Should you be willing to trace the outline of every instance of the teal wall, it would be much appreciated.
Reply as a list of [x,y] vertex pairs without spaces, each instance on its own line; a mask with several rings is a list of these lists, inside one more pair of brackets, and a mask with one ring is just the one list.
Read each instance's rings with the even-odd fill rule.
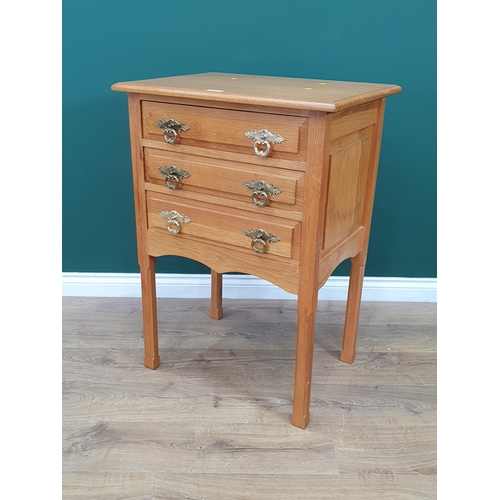
[[[396,277],[436,277],[436,1],[366,0],[297,1],[273,0],[266,2],[230,1],[100,0],[72,1],[63,2],[63,272],[138,272],[135,237],[131,168],[126,94],[112,92],[109,87],[116,82],[204,72],[222,72],[399,84],[404,93],[388,98],[367,269],[367,276]],[[158,261],[158,272],[198,273],[208,271],[203,265],[182,258],[164,257]],[[334,274],[348,274],[348,263],[343,263]]]

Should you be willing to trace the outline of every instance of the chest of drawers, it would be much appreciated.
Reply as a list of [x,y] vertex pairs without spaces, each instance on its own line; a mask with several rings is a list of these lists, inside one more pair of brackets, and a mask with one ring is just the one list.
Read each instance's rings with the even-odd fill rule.
[[341,261],[352,259],[341,361],[353,363],[365,264],[366,260],[386,97],[401,91],[401,87],[390,85],[207,73],[114,84],[112,90],[128,93],[138,253],[141,276],[145,353],[144,365],[152,370],[159,365],[155,278],[155,262],[157,256],[176,255],[196,260],[211,268],[212,288],[210,316],[216,320],[222,318],[222,273],[237,272],[258,276],[297,296],[298,320],[292,425],[304,428],[308,425],[313,355],[314,331],[318,291]]

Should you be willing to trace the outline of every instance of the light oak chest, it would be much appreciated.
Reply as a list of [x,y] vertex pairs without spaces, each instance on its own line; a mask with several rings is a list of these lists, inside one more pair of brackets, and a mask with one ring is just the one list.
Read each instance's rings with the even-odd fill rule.
[[258,276],[297,296],[298,321],[292,425],[304,428],[308,425],[315,321],[318,291],[341,261],[351,258],[351,271],[341,361],[353,363],[365,264],[366,260],[386,97],[401,91],[397,85],[359,83],[208,73],[114,84],[112,90],[128,92],[139,265],[141,272],[145,351],[144,365],[153,369],[159,366],[155,279],[155,260],[158,256],[175,255],[197,260],[212,269],[212,294],[210,316],[216,320],[222,318],[222,272],[238,272]]

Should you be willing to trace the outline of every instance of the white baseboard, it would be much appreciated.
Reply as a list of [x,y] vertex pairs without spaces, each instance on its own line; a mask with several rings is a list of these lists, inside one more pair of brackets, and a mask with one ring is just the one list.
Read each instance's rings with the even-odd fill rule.
[[[140,274],[108,273],[62,273],[62,296],[99,297],[141,297]],[[363,301],[430,302],[437,302],[437,278],[387,278],[365,277],[363,287]],[[210,274],[156,274],[157,298],[210,298]],[[223,275],[223,297],[229,299],[295,299],[295,296],[262,279],[247,275]],[[319,293],[319,300],[347,300],[348,277],[330,277]]]

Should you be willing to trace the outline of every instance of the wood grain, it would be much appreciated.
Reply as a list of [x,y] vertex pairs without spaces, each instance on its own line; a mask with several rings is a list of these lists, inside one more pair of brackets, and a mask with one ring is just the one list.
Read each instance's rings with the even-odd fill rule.
[[372,144],[370,154],[368,173],[366,182],[365,197],[363,209],[362,223],[366,230],[365,239],[365,248],[363,249],[365,261],[366,262],[371,225],[374,203],[376,183],[377,178],[381,145],[384,119],[385,113],[385,98],[378,103],[378,116],[376,125],[374,127]]
[[164,142],[163,131],[156,125],[157,121],[172,118],[189,126],[187,131],[179,133],[175,144],[183,144],[195,146],[207,147],[207,144],[198,143],[213,143],[213,148],[222,149],[227,145],[233,145],[245,148],[248,154],[253,154],[253,141],[245,136],[246,131],[265,129],[284,137],[284,142],[272,145],[270,154],[271,158],[274,151],[281,151],[291,153],[299,153],[299,135],[302,127],[308,122],[306,118],[260,113],[252,113],[221,109],[210,109],[203,107],[185,106],[147,101],[142,101],[143,139]]
[[365,240],[364,227],[360,226],[345,238],[327,250],[322,252],[319,266],[318,279],[318,288],[320,288],[324,285],[331,275],[333,270],[343,261],[356,255]]
[[365,255],[363,251],[351,258],[351,263],[346,314],[346,318],[341,356],[341,360],[347,363],[353,363],[355,358],[355,351],[362,292],[365,266]]
[[[298,267],[296,257],[293,253],[292,259],[271,253],[257,254],[250,247],[250,238],[246,248],[235,246],[231,247],[227,245],[209,241],[193,236],[178,238],[167,233],[168,239],[166,238],[163,230],[150,229],[148,233],[148,248],[150,253],[155,256],[172,255],[181,256],[201,262],[211,269],[219,273],[237,272],[257,276],[270,282],[290,293],[297,294],[298,288]],[[292,251],[297,253],[300,230],[293,231]]]
[[148,472],[100,472],[78,471],[64,471],[62,476],[63,496],[64,500],[150,500],[153,493],[153,489],[155,480],[155,474]]
[[351,265],[349,286],[341,360],[347,363],[353,363],[355,356],[356,340],[365,267],[367,256],[373,208],[383,126],[385,105],[385,99],[381,99],[377,104],[377,121],[374,127],[368,161],[365,169],[364,163],[360,161],[359,178],[363,174],[363,179],[357,182],[355,209],[357,216],[361,215],[361,223],[365,229],[364,234],[365,239],[360,249],[360,253],[351,258]]
[[[353,363],[380,145],[385,97],[402,90],[397,86],[373,84],[230,75],[211,73],[113,85],[113,90],[129,92],[130,122],[138,244],[144,323],[145,366],[156,368],[159,364],[155,276],[156,257],[171,255],[194,259],[209,266],[212,271],[212,295],[209,316],[218,319],[222,314],[221,273],[231,271],[244,272],[264,278],[290,292],[298,294],[297,305],[298,310],[294,396],[292,423],[302,429],[308,426],[318,290],[342,258],[351,257],[351,272],[341,360]],[[283,185],[282,206],[273,199],[260,213],[251,208],[242,187],[251,180]],[[279,144],[267,145],[269,156],[255,161],[257,141],[250,146],[245,135],[259,129],[266,129],[285,137]],[[175,134],[176,144],[166,144],[169,140],[158,126],[159,121],[171,118],[185,124],[183,133]],[[174,161],[188,173],[168,186],[158,172]],[[251,230],[273,235],[269,238],[246,239]],[[178,220],[165,220],[168,212],[177,216]],[[255,261],[255,253],[265,254]]]
[[[229,247],[237,247],[248,250],[249,255],[255,254],[251,247],[251,238],[243,234],[243,230],[250,229],[255,230],[260,228],[278,237],[280,241],[268,243],[264,254],[274,255],[289,258],[297,257],[298,247],[293,249],[294,233],[300,233],[300,222],[263,215],[251,214],[215,205],[207,206],[192,200],[180,200],[171,194],[167,195],[147,192],[148,224],[150,229],[154,228],[164,233],[166,245],[174,238],[181,239],[192,237],[197,237],[205,240],[209,243],[214,242]],[[190,222],[181,225],[180,233],[173,235],[168,233],[166,227],[166,220],[159,215],[165,211],[175,211],[189,218]]]
[[378,102],[373,102],[366,105],[359,106],[349,110],[335,114],[330,127],[330,141],[332,141],[351,134],[376,123],[378,116]]
[[294,404],[292,416],[292,423],[302,429],[308,426],[310,415],[309,410],[312,372],[314,334],[317,304],[319,268],[322,230],[325,213],[324,209],[326,197],[326,190],[325,186],[328,173],[327,151],[329,127],[331,122],[331,115],[318,112],[312,112],[310,118],[310,126],[308,140],[304,195],[304,202],[305,210],[303,216],[299,266],[298,314],[294,395]]
[[[228,194],[224,197],[217,196],[217,193],[205,191],[200,189],[195,192],[184,189],[177,189],[174,193],[166,187],[156,184],[146,182],[145,186],[148,191],[160,193],[166,195],[173,195],[179,199],[200,201],[209,205],[216,205],[233,208],[237,210],[254,213],[260,216],[264,213],[269,215],[298,221],[302,221],[302,212],[298,210],[297,206],[282,204],[278,206],[272,202],[264,208],[253,204],[251,201],[249,204],[248,196],[243,202],[241,196]],[[299,189],[300,194],[302,194],[302,188]],[[302,196],[299,203],[302,204]]]
[[[231,102],[226,102],[224,105],[224,109],[229,109],[237,111],[245,111],[265,113],[305,117],[309,117],[309,111],[305,110],[289,108],[278,108],[270,106],[242,104]],[[220,108],[220,102],[193,98],[177,97],[162,95],[154,95],[154,101],[158,102],[162,102],[192,106],[212,108]],[[152,100],[151,95],[147,94],[138,94],[141,100]]]
[[137,95],[129,94],[129,114],[132,166],[134,193],[138,258],[141,276],[142,304],[144,340],[144,365],[149,368],[154,369],[160,364],[160,358],[158,352],[157,315],[156,308],[155,257],[150,256],[147,247],[147,214],[144,184],[144,176],[143,151],[140,142],[141,120],[141,105]]
[[211,294],[210,317],[213,319],[221,319],[223,315],[222,300],[222,292],[223,278],[222,274],[216,272],[211,269]]
[[141,124],[141,104],[137,95],[129,94],[128,97],[129,117],[132,169],[134,197],[134,201],[139,265],[143,264],[148,265],[148,255],[145,249],[145,236],[147,229],[147,216],[144,185],[144,178],[143,149],[140,141],[142,125]]
[[362,217],[364,206],[369,155],[371,142],[370,137],[358,142],[331,155],[330,160],[328,187],[328,199],[326,207],[326,214],[322,249],[327,252],[358,229],[362,224]]
[[141,299],[63,298],[63,499],[71,499],[267,499],[412,499],[436,499],[436,305],[428,303],[363,303],[360,311],[357,364],[348,365],[339,361],[345,301],[318,302],[314,354],[314,383],[311,393],[311,423],[305,431],[288,424],[292,405],[295,346],[296,301],[260,301],[226,300],[224,319],[212,322],[208,314],[210,299],[158,299],[159,349],[163,364],[152,372],[141,365]]
[[323,80],[302,79],[234,74],[214,73],[205,73],[201,74],[169,77],[131,82],[115,83],[111,88],[116,91],[175,97],[187,97],[211,101],[301,109],[330,112],[337,111],[372,101],[401,92],[401,88],[396,85],[346,82]]
[[252,191],[245,187],[245,182],[262,180],[279,188],[281,192],[275,195],[270,195],[266,208],[261,207],[261,213],[274,206],[291,205],[299,204],[294,209],[300,209],[302,200],[303,182],[303,174],[287,170],[282,171],[254,165],[243,165],[239,163],[220,160],[208,159],[175,153],[167,153],[161,150],[144,148],[146,182],[154,183],[164,188],[164,192],[171,191],[165,185],[165,176],[158,171],[160,167],[173,165],[191,174],[188,178],[180,179],[178,187],[176,191],[199,192],[222,198],[241,201],[251,208],[253,204],[251,197]]
[[154,500],[202,499],[207,500],[281,500],[300,499],[323,500],[372,500],[376,498],[382,500],[430,500],[435,498],[436,479],[414,475],[402,477],[365,471],[361,474],[324,476],[300,474],[279,475],[267,474],[228,474],[221,476],[206,474],[199,475],[189,474],[162,474],[156,479]]
[[160,363],[160,358],[158,352],[158,334],[157,311],[156,284],[155,274],[156,258],[150,256],[141,263],[140,267],[141,277],[142,303],[144,340],[144,365],[150,369],[154,369],[158,367]]
[[233,473],[250,474],[255,473],[282,474],[285,469],[295,473],[339,474],[331,439],[326,439],[324,434],[309,432],[301,432],[286,422],[276,423],[271,428],[259,423],[215,423],[206,421],[204,425],[186,421],[150,421],[108,422],[87,420],[81,423],[69,422],[63,426],[64,453],[67,470],[75,470],[77,462],[83,471],[95,468],[125,472],[132,469],[156,472],[165,470],[178,473],[188,471],[199,474],[216,474]]
[[[276,152],[271,156],[263,158],[256,156],[253,151],[253,146],[249,151],[248,147],[243,147],[227,145],[225,150],[210,148],[211,143],[206,143],[201,147],[193,146],[179,143],[171,144],[154,140],[142,139],[142,145],[146,147],[168,151],[189,154],[194,156],[198,156],[233,161],[244,164],[249,163],[253,165],[258,165],[266,167],[272,167],[303,171],[305,170],[305,158],[297,158],[297,154],[291,154],[284,152]],[[301,134],[299,140],[302,141],[305,134]]]

